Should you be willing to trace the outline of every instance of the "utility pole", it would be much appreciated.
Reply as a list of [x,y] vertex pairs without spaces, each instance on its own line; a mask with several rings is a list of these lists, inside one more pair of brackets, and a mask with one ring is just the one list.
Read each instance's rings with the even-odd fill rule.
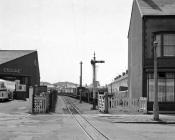
[[82,103],[82,64],[83,64],[81,60],[80,65],[80,90],[79,88],[80,96],[80,103]]
[[154,120],[157,121],[159,120],[159,112],[158,97],[158,87],[157,72],[157,51],[156,50],[158,43],[159,42],[155,41],[153,42],[154,52],[154,93],[155,91],[154,96],[154,101],[153,110],[154,116]]
[[112,81],[111,83],[111,96],[112,94]]
[[95,98],[96,96],[96,89],[97,85],[96,78],[96,63],[103,63],[106,61],[97,61],[95,56],[95,52],[94,51],[94,56],[92,60],[91,59],[91,63],[93,68],[93,105],[92,109],[95,110],[96,108]]

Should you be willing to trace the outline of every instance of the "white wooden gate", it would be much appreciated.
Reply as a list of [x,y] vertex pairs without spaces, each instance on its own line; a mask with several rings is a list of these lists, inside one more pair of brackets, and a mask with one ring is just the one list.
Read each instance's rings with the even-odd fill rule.
[[98,94],[98,107],[99,111],[104,112],[105,108],[105,104],[104,95],[102,94]]

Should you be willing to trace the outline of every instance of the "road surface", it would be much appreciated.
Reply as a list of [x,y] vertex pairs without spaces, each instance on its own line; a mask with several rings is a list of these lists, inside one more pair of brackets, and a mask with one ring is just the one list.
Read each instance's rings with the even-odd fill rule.
[[[9,102],[0,103],[0,140],[88,140],[90,139],[86,133],[82,129],[72,116],[67,108],[67,103],[63,100],[61,96],[58,96],[57,108],[55,113],[50,114],[32,115],[28,113],[29,106],[28,101],[16,101],[16,100]],[[79,104],[79,101],[75,100],[76,99],[71,99],[80,109],[81,112],[86,119],[101,132],[111,140],[156,140],[154,139],[162,140],[167,139],[165,140],[170,140],[175,139],[175,124],[156,124],[134,123],[116,123],[113,119],[120,119],[120,118],[104,116],[96,111],[90,111],[90,105],[86,103]]]

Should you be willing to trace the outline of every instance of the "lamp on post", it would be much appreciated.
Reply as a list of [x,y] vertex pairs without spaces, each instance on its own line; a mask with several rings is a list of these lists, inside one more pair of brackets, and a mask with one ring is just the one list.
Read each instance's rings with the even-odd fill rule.
[[156,40],[153,42],[154,54],[154,101],[153,108],[154,118],[152,118],[156,121],[160,120],[159,119],[159,113],[158,98],[158,85],[157,70],[157,53],[156,49],[157,49],[158,42]]

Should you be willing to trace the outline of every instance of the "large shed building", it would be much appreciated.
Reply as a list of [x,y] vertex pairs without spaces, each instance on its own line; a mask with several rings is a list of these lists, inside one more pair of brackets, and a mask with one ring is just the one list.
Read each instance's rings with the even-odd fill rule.
[[39,85],[40,83],[40,76],[38,60],[38,56],[37,51],[33,50],[0,50],[0,79],[14,81],[18,80],[20,82],[19,84],[27,85],[26,86],[26,97],[28,97],[28,87],[30,86]]

